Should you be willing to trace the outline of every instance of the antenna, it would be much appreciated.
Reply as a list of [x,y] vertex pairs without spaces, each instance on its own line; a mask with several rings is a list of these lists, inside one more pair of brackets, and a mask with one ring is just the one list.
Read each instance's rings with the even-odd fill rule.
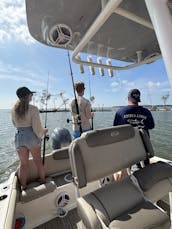
[[69,98],[66,98],[62,95],[66,92],[60,92],[58,95],[60,96],[63,102],[58,108],[62,107],[64,104],[65,110],[66,112],[66,106],[69,100]]

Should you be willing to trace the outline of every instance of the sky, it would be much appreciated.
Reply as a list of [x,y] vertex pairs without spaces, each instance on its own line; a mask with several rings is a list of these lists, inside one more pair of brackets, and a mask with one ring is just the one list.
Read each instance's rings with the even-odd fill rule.
[[[34,104],[40,107],[40,98],[42,91],[47,89],[52,96],[48,103],[48,108],[63,107],[63,99],[67,101],[67,106],[68,108],[68,103],[74,95],[67,54],[66,50],[54,48],[44,45],[33,39],[29,33],[27,25],[25,7],[25,0],[0,0],[0,109],[10,109],[16,101],[16,89],[22,86],[25,86],[37,93],[34,99]],[[162,60],[158,60],[152,64],[145,65],[128,70],[118,71],[114,71],[114,77],[109,77],[106,69],[105,72],[105,76],[101,77],[97,68],[96,73],[93,77],[89,71],[88,67],[85,67],[85,74],[80,74],[79,66],[72,62],[72,68],[74,81],[84,81],[86,89],[85,95],[88,99],[92,96],[94,96],[93,106],[98,107],[121,106],[127,104],[127,95],[129,90],[133,88],[138,88],[141,92],[141,106],[146,104],[150,105],[163,104],[162,96],[170,94],[166,104],[172,104],[172,96],[171,89],[166,72],[164,64]],[[62,100],[60,94],[64,96]]]

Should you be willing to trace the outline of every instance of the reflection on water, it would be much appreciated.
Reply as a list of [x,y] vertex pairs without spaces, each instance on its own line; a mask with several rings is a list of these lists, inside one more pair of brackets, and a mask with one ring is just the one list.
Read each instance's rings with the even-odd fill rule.
[[[12,124],[11,119],[11,114],[9,110],[0,110],[0,122],[1,126],[0,133],[0,182],[4,181],[9,177],[10,173],[16,169],[18,165],[18,158],[15,150],[13,141],[14,137],[15,129]],[[155,125],[156,125],[155,129],[151,130],[150,134],[153,146],[157,156],[160,156],[172,160],[172,145],[171,141],[172,129],[172,111],[165,112],[161,111],[156,112],[152,112],[155,120]],[[49,129],[49,135],[51,136],[52,131],[56,128],[61,128],[66,127],[72,134],[72,128],[71,123],[67,123],[66,120],[71,118],[70,112],[58,112],[56,113],[48,113],[47,120],[47,126]],[[99,129],[112,126],[114,114],[114,112],[96,112],[94,116],[94,129]],[[51,137],[48,143],[47,141],[46,148],[46,153],[51,152]],[[45,117],[45,113],[41,113],[42,124],[44,124]]]

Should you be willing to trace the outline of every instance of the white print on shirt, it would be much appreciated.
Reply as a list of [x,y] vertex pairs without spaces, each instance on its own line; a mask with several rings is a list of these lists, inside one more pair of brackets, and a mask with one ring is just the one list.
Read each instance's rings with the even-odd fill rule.
[[125,114],[124,117],[127,121],[128,123],[134,126],[136,126],[140,128],[144,128],[145,127],[144,122],[147,118],[147,116],[140,114]]
[[145,127],[144,123],[144,119],[140,120],[134,119],[127,119],[127,122],[132,125],[135,126],[139,127],[140,128],[144,128]]
[[124,117],[125,119],[130,118],[140,118],[146,120],[147,118],[147,116],[140,114],[125,114]]

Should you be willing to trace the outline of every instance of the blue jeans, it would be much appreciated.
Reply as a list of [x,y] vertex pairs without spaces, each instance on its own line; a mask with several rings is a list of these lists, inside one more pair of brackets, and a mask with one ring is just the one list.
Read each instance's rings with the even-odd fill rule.
[[[75,130],[74,132],[73,130],[73,137],[76,138],[80,137],[81,135],[80,131],[79,130]],[[82,131],[83,133],[89,131],[93,129],[91,128],[87,129]]]

